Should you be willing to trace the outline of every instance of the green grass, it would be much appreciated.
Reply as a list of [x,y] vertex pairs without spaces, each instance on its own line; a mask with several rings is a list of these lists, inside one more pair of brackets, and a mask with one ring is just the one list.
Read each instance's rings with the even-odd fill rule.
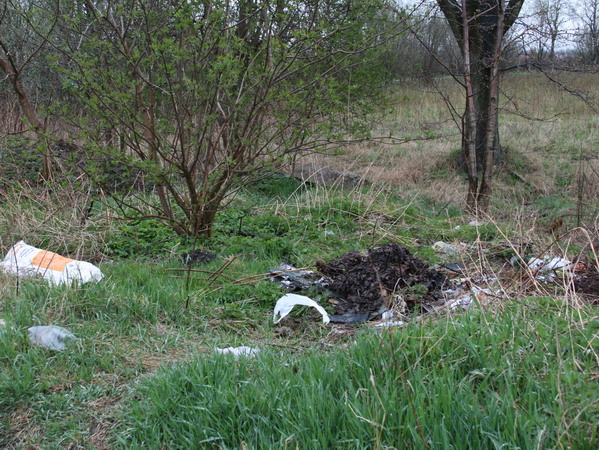
[[422,448],[424,439],[430,448],[548,448],[558,446],[593,449],[598,442],[595,425],[599,419],[598,389],[591,377],[597,361],[591,347],[599,326],[585,310],[572,322],[568,316],[574,312],[546,299],[531,299],[529,305],[508,302],[497,312],[476,312],[431,323],[425,322],[391,332],[375,333],[364,331],[350,349],[327,352],[315,349],[303,354],[268,350],[254,360],[240,360],[219,356],[203,356],[191,362],[165,368],[142,384],[128,401],[118,439],[126,447],[163,448],[192,448],[204,445],[216,445],[222,448],[240,448],[243,442],[251,448],[367,448],[385,446],[400,448]]

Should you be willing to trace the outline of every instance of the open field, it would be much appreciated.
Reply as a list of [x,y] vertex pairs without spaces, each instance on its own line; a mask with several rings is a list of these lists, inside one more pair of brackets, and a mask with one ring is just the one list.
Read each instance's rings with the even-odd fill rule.
[[[374,184],[344,192],[306,184],[278,173],[243,190],[218,217],[214,236],[204,242],[186,241],[155,220],[121,221],[116,210],[96,201],[86,222],[81,220],[90,196],[63,187],[8,189],[0,208],[1,255],[17,240],[97,263],[107,277],[102,282],[76,287],[51,287],[39,279],[20,280],[0,273],[0,316],[10,327],[0,335],[0,446],[19,448],[131,448],[596,448],[599,443],[599,361],[596,349],[599,330],[597,299],[580,295],[567,277],[542,283],[528,270],[509,265],[508,259],[550,256],[578,257],[591,267],[597,265],[599,193],[599,114],[538,74],[511,74],[503,83],[506,110],[501,117],[502,144],[512,152],[507,165],[498,169],[492,211],[481,226],[467,225],[472,220],[462,212],[466,180],[452,165],[460,139],[441,98],[430,87],[407,80],[390,90],[391,103],[377,119],[373,135],[427,137],[398,146],[375,142],[348,145],[340,155],[309,157],[320,164],[365,174]],[[503,295],[478,295],[469,308],[421,315],[406,311],[405,326],[383,330],[367,325],[352,327],[324,325],[312,310],[294,310],[289,321],[272,324],[273,305],[285,291],[262,275],[283,262],[309,268],[354,249],[363,251],[390,242],[401,243],[427,264],[463,263],[470,280],[485,279],[484,285]],[[29,345],[27,327],[51,324],[67,328],[81,339],[60,353]],[[198,268],[206,272],[187,272],[179,253],[200,247],[216,254],[218,259]],[[214,348],[245,345],[261,349],[254,359],[235,359],[215,354]],[[599,76],[575,74],[568,84],[599,98]],[[453,256],[440,254],[431,247],[437,241],[466,244]],[[446,79],[438,83],[461,110],[459,91]],[[333,307],[321,293],[308,293],[329,310]],[[560,219],[561,226],[548,231]]]

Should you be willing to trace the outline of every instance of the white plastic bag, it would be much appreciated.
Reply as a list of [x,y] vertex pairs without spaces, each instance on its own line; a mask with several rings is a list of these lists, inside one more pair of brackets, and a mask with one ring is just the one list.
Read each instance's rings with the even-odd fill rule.
[[66,343],[71,340],[78,340],[72,333],[65,329],[60,327],[51,325],[52,326],[36,326],[28,329],[30,341],[32,345],[42,346],[43,347],[52,350],[57,350],[61,351],[65,349]]
[[[286,316],[290,313],[294,306],[299,305],[314,307],[320,312],[323,318],[323,323],[329,323],[330,319],[326,311],[313,300],[308,297],[295,294],[286,294],[278,300],[275,306],[273,318],[274,323],[278,323]],[[277,321],[277,315],[281,315],[280,316]]]
[[103,275],[99,268],[90,263],[67,258],[52,252],[36,248],[27,244],[23,241],[18,241],[8,252],[3,262],[0,263],[0,270],[19,276],[41,276],[56,285],[65,284],[70,284],[74,282],[85,283],[92,281],[98,281],[102,279]]

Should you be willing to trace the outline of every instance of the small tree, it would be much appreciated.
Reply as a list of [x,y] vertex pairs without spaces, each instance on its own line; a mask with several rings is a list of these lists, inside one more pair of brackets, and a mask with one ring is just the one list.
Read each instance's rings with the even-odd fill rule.
[[[155,187],[160,204],[151,204],[156,216],[166,220],[180,235],[210,236],[216,213],[229,193],[250,174],[263,168],[280,165],[298,152],[325,148],[334,140],[339,129],[346,135],[353,133],[343,118],[350,98],[352,109],[360,109],[360,99],[379,78],[370,61],[374,51],[383,41],[385,30],[372,25],[385,4],[362,0],[331,0],[325,1],[283,0],[261,1],[245,0],[150,2],[127,0],[100,2],[88,0],[82,3],[74,1],[64,14],[62,51],[69,63],[61,67],[76,103],[70,102],[73,120],[90,155],[108,155],[119,164],[136,167]],[[95,172],[88,163],[88,172]]]
[[488,209],[491,192],[491,183],[495,162],[503,157],[499,143],[498,120],[499,85],[499,72],[500,60],[503,50],[504,37],[517,18],[525,0],[436,0],[444,14],[461,49],[463,60],[463,86],[465,91],[466,103],[462,124],[462,149],[467,168],[469,185],[467,203],[472,212],[483,212]]
[[533,13],[536,20],[533,24],[534,33],[536,34],[537,44],[536,55],[538,62],[543,63],[546,59],[553,62],[555,58],[555,50],[558,39],[562,33],[562,29],[566,22],[564,0],[536,0],[533,4]]

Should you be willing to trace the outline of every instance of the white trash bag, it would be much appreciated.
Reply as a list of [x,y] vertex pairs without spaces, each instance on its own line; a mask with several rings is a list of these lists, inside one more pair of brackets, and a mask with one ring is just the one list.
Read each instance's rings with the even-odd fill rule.
[[103,275],[99,268],[88,262],[74,260],[49,251],[36,248],[27,244],[23,241],[18,241],[8,252],[3,262],[0,262],[0,269],[1,271],[19,276],[40,276],[56,285],[69,284],[76,282],[83,284],[92,281],[98,281],[102,279]]
[[57,350],[61,351],[65,349],[66,343],[73,340],[79,340],[69,331],[61,327],[50,325],[52,326],[36,326],[28,329],[31,344],[43,347],[52,350]]

